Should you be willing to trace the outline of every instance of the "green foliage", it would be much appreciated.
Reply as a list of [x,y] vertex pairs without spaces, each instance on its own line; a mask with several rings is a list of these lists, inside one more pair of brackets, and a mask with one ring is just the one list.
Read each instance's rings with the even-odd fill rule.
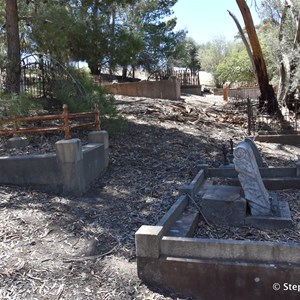
[[[86,61],[93,75],[98,74],[100,69],[107,68],[113,73],[119,67],[127,68],[129,66],[136,67],[140,66],[150,72],[166,64],[175,52],[179,37],[183,32],[175,32],[176,19],[171,17],[173,7],[178,0],[104,0],[94,1],[90,0],[82,1],[39,1],[18,1],[18,6],[20,18],[19,24],[20,30],[21,48],[23,53],[46,53],[64,64],[73,61]],[[5,24],[5,6],[0,4],[0,18]],[[5,27],[2,32],[5,33]]]
[[211,41],[206,43],[207,44],[200,45],[198,52],[198,59],[200,60],[201,64],[201,69],[208,72],[212,73],[214,76],[216,85],[218,86],[221,84],[218,80],[218,76],[216,76],[216,71],[218,66],[226,56],[230,55],[231,47],[231,43],[227,42],[225,38],[221,36],[220,36],[218,37],[217,37]]
[[207,42],[206,44],[200,45],[200,48],[198,53],[198,57],[201,63],[202,69],[209,72],[214,73],[218,64],[219,64],[226,55],[228,51],[228,43],[224,37],[220,36],[221,37],[217,37],[211,41]]
[[242,49],[234,52],[230,55],[225,57],[218,65],[215,71],[215,75],[220,83],[225,83],[226,81],[233,82],[237,82],[250,83],[254,82],[255,78],[250,61],[246,49]]
[[166,66],[168,62],[176,53],[176,47],[180,38],[182,37],[183,33],[182,31],[176,32],[174,30],[176,23],[176,18],[171,18],[172,12],[172,8],[178,0],[137,0],[134,4],[128,7],[126,13],[126,20],[123,25],[131,29],[133,34],[140,37],[143,43],[143,47],[135,55],[136,66],[140,66],[142,67],[151,74],[153,72]]
[[118,32],[116,34],[116,39],[117,41],[115,51],[115,63],[121,66],[126,67],[129,65],[133,65],[134,67],[137,63],[137,53],[139,53],[143,48],[143,42],[140,36],[136,34],[129,30],[127,30],[123,27],[119,28],[118,27]]
[[263,25],[258,28],[258,36],[261,44],[262,50],[264,54],[264,58],[266,63],[268,74],[270,81],[275,82],[278,80],[278,61],[279,45],[279,41],[278,37],[279,33],[279,26],[271,25],[273,24],[268,22],[270,21],[266,21]]
[[259,16],[263,21],[265,24],[265,22],[270,23],[274,26],[279,26],[282,17],[282,13],[284,5],[284,1],[282,0],[261,0],[257,11]]
[[77,35],[81,37],[83,34],[79,25],[65,7],[57,6],[50,6],[45,10],[40,10],[34,14],[34,17],[32,23],[32,29],[29,35],[34,42],[31,45],[32,49],[42,53],[48,53],[60,61],[68,61],[72,56],[72,48],[73,38]]
[[22,93],[19,95],[12,93],[1,93],[0,96],[1,114],[10,118],[15,118],[24,116],[28,116],[38,114],[38,113],[42,108],[41,104],[35,100],[29,97],[29,95],[25,93]]
[[200,62],[198,56],[199,45],[191,38],[187,37],[183,37],[178,43],[176,49],[177,52],[175,53],[173,62],[176,67],[187,68],[191,70],[191,71],[195,71],[200,69]]
[[90,111],[94,109],[97,104],[100,111],[101,123],[101,127],[106,130],[112,135],[118,132],[120,128],[126,125],[125,119],[118,115],[115,104],[115,100],[113,96],[107,93],[106,89],[94,82],[87,70],[77,70],[71,67],[68,72],[72,73],[73,80],[58,80],[54,83],[53,92],[54,96],[62,105],[67,104],[70,112],[79,112]]

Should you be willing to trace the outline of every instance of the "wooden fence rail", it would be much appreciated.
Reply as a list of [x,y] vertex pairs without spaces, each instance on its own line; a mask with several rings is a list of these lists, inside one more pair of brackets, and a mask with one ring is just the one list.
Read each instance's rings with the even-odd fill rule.
[[[98,132],[100,129],[100,113],[97,105],[93,112],[71,113],[68,112],[68,108],[65,103],[63,106],[63,114],[54,115],[36,116],[15,118],[13,119],[0,119],[0,125],[7,123],[13,123],[13,129],[4,130],[0,130],[0,134],[25,134],[42,132],[59,131],[64,131],[64,139],[70,139],[71,135],[70,130],[76,128],[81,128],[94,127]],[[47,120],[63,120],[63,124],[60,126],[47,127],[39,128],[38,127],[34,128],[18,128],[17,123],[23,122],[34,121],[44,121]],[[95,121],[91,122],[78,124],[71,124],[70,121],[72,119],[89,118],[93,117]]]

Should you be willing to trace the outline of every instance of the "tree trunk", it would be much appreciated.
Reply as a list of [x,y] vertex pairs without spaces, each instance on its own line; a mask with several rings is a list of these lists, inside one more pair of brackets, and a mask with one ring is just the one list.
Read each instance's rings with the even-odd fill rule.
[[91,74],[94,75],[100,75],[100,72],[97,62],[93,61],[88,61],[87,64],[88,62],[88,66],[91,71]]
[[279,109],[276,97],[273,88],[269,83],[269,80],[265,63],[262,51],[256,32],[252,17],[248,6],[245,0],[236,0],[243,17],[247,33],[248,33],[249,40],[252,50],[253,59],[256,70],[257,77],[258,83],[260,90],[261,95],[260,98],[260,106],[262,107],[267,100],[267,109],[268,113],[273,114],[279,112]]
[[125,81],[127,77],[127,74],[128,70],[127,66],[124,66],[122,69],[122,81]]
[[8,62],[7,67],[7,74],[6,87],[7,91],[19,94],[20,92],[20,76],[21,72],[20,67],[20,43],[18,21],[18,13],[17,0],[6,0],[6,18],[7,38],[7,42],[8,46],[7,51]]

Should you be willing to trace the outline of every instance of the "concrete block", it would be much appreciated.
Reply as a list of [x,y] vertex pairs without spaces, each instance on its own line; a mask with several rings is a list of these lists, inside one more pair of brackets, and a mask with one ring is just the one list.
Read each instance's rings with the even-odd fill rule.
[[298,159],[295,164],[296,166],[296,176],[299,177],[300,177],[300,156],[298,156]]
[[157,224],[157,226],[163,226],[165,231],[164,230],[164,234],[174,223],[182,213],[188,205],[189,201],[188,197],[185,195],[181,195],[177,200],[167,212],[164,216]]
[[215,223],[224,224],[240,225],[244,224],[244,222],[246,215],[246,211],[247,203],[245,199],[241,197],[241,188],[234,186],[211,185],[207,189],[202,198],[202,212],[207,219]]
[[184,211],[175,222],[168,232],[167,232],[166,236],[181,237],[193,237],[195,231],[198,226],[199,215],[199,211]]
[[219,239],[199,239],[193,238],[171,237],[164,236],[161,240],[160,247],[160,252],[161,256],[170,257],[183,257],[187,259],[194,258],[206,260],[213,259],[237,262],[235,261],[245,262],[250,261],[260,263],[285,263],[299,265],[299,254],[300,248],[299,243],[269,242],[241,240]]
[[104,164],[105,168],[107,168],[109,164],[109,137],[107,131],[103,131],[105,130],[101,131],[93,131],[88,134],[88,139],[89,143],[94,144],[103,144],[104,146],[104,152],[102,156],[103,156],[104,160]]
[[195,196],[198,192],[201,186],[204,182],[206,178],[204,169],[200,169],[199,171],[192,181],[189,185],[184,185],[178,188],[180,194],[187,194],[191,197],[194,198]]
[[93,131],[88,134],[88,139],[89,143],[102,143],[104,144],[104,148],[107,149],[109,148],[109,139],[107,131],[103,131],[105,130],[101,131]]
[[160,254],[160,241],[163,234],[163,226],[152,226],[144,225],[139,228],[139,230],[135,233],[136,253],[137,257],[149,257],[158,258]]
[[56,152],[58,160],[63,163],[76,163],[81,160],[83,159],[82,148],[81,140],[74,138],[76,139],[62,140],[61,140],[55,143],[56,147]]
[[12,148],[19,149],[27,146],[28,144],[28,139],[25,137],[24,137],[15,136],[9,139],[6,144],[7,148]]
[[168,291],[169,295],[175,293],[185,299],[214,300],[227,300],[231,299],[235,300],[239,299],[248,300],[267,300],[265,299],[280,300],[284,299],[293,300],[299,300],[298,284],[300,275],[300,268],[296,265],[291,264],[257,263],[240,261],[235,259],[229,261],[221,260],[217,258],[209,260],[195,259],[189,259],[178,257],[173,257],[168,255],[157,260],[144,258],[137,260],[139,277],[145,284],[164,291]]
[[57,158],[59,165],[61,176],[63,189],[63,193],[67,194],[71,193],[80,195],[85,192],[87,188],[83,170],[83,156],[81,140],[79,139],[71,139],[67,140],[61,140],[56,143],[56,150]]

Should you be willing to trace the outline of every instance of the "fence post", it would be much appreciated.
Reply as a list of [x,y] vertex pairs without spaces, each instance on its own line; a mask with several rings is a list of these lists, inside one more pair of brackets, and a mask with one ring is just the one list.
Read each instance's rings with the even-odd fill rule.
[[223,86],[223,99],[224,101],[228,101],[228,85],[225,83]]
[[95,129],[98,131],[102,130],[99,128],[101,128],[100,123],[100,114],[98,105],[96,103],[95,108]]
[[60,182],[62,185],[63,193],[83,194],[87,188],[87,183],[86,178],[84,173],[83,156],[81,140],[76,138],[75,139],[61,140],[55,143],[57,160],[60,172]]
[[68,108],[66,104],[64,104],[63,107],[63,112],[64,128],[64,138],[67,139],[71,139],[70,130],[68,114]]
[[248,134],[250,137],[251,133],[251,127],[252,111],[251,102],[249,96],[247,98],[247,108],[248,124]]

